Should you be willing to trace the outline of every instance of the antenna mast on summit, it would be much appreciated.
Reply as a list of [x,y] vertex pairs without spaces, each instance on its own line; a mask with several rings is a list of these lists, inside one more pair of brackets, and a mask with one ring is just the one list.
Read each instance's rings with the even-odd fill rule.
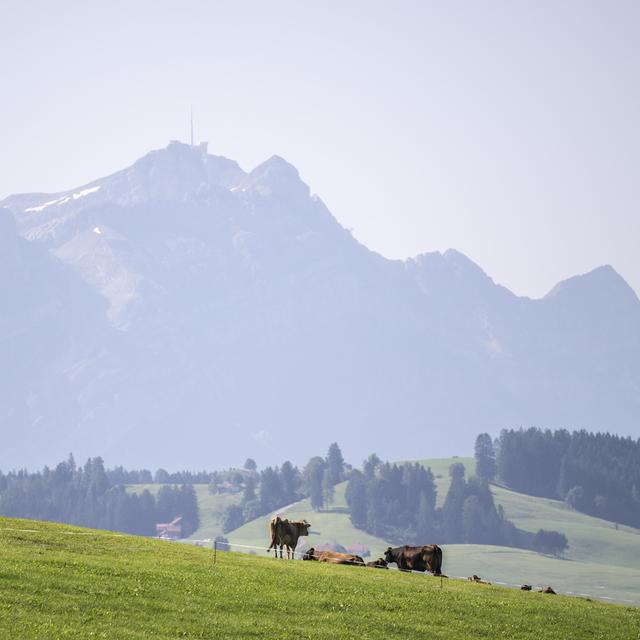
[[190,123],[191,141],[191,145],[193,148],[194,144],[194,137],[193,116],[193,108],[191,104],[190,109]]

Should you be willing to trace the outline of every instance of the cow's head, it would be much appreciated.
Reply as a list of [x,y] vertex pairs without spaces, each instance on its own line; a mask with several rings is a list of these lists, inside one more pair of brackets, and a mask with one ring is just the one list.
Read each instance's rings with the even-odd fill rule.
[[311,525],[305,520],[303,520],[300,524],[300,535],[304,536],[308,536],[309,534],[309,529]]
[[387,563],[391,563],[395,562],[395,560],[393,556],[393,551],[391,547],[388,547],[384,554],[384,558],[386,562]]
[[306,561],[310,561],[317,560],[315,556],[315,549],[312,547],[303,555],[302,560]]

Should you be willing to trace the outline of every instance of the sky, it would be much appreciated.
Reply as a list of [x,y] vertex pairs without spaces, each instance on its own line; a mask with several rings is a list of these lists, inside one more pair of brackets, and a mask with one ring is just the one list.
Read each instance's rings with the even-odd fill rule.
[[152,149],[189,138],[189,107],[193,104],[196,140],[208,140],[210,152],[235,159],[247,171],[275,153],[289,160],[345,227],[370,248],[393,259],[454,247],[479,263],[492,278],[522,296],[541,297],[560,280],[609,263],[640,293],[640,3],[605,0],[599,2],[551,0],[439,2],[399,0],[246,1],[145,0],[69,1],[1,0],[0,13],[0,200],[11,193],[68,190],[127,166]]

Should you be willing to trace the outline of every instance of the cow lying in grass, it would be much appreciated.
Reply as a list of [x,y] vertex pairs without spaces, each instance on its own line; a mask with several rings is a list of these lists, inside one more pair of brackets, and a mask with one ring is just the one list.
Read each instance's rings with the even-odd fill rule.
[[360,556],[332,551],[317,551],[313,548],[310,548],[303,556],[302,560],[309,561],[314,561],[325,562],[335,564],[344,564],[361,566],[365,566],[364,560]]
[[478,576],[475,574],[473,575],[468,577],[468,580],[479,584],[485,584],[490,585],[491,583],[482,579]]
[[388,565],[387,561],[383,558],[378,558],[377,560],[371,561],[366,563],[366,566],[369,567],[384,569],[388,569]]
[[441,571],[442,567],[442,549],[437,545],[431,544],[422,546],[405,546],[394,548],[389,547],[385,552],[384,558],[387,563],[396,563],[398,567],[401,571],[428,571],[438,576],[442,575]]

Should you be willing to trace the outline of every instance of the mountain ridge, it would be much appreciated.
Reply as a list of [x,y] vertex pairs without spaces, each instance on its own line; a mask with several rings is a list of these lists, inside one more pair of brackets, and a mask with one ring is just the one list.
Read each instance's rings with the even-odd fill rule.
[[[99,294],[105,307],[100,319],[91,318],[78,335],[78,361],[92,361],[91,374],[80,366],[53,370],[37,386],[18,359],[30,360],[30,348],[7,352],[5,361],[24,373],[12,382],[13,395],[0,392],[5,424],[17,423],[10,454],[0,455],[0,466],[6,465],[9,455],[27,465],[49,462],[27,448],[35,424],[55,445],[49,456],[104,454],[118,463],[191,466],[252,457],[278,461],[284,456],[302,460],[317,449],[307,439],[340,440],[346,452],[355,455],[363,438],[381,441],[380,453],[402,458],[402,438],[425,437],[425,455],[447,455],[469,449],[476,432],[521,424],[608,429],[637,435],[640,395],[640,301],[610,266],[559,283],[545,298],[519,297],[492,280],[481,267],[456,250],[427,253],[402,261],[387,259],[358,242],[301,179],[295,167],[275,155],[247,173],[232,160],[208,154],[205,147],[172,142],[167,148],[150,152],[127,168],[63,193],[9,196],[0,205],[12,208],[17,230],[2,232],[60,264],[83,283],[74,299],[59,292],[72,316],[82,317],[83,300]],[[1,340],[21,325],[21,314],[10,306]],[[46,389],[62,387],[69,400],[64,412]],[[4,280],[0,295],[8,300],[15,291],[11,281]],[[190,445],[195,441],[207,444],[216,460]],[[24,408],[16,420],[16,403]],[[177,438],[175,425],[185,425]]]

